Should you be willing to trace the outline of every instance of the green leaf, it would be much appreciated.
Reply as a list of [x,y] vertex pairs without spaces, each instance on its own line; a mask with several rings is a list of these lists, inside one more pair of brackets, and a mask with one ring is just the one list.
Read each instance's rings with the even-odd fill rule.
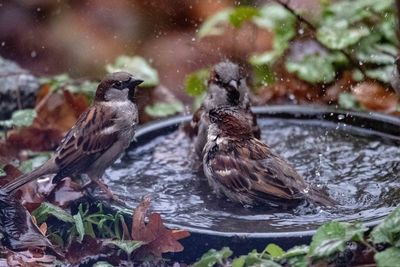
[[45,84],[49,85],[50,89],[50,91],[54,92],[59,90],[59,89],[63,88],[68,84],[74,83],[73,82],[71,78],[70,78],[68,74],[63,73],[63,74],[56,75],[49,77],[44,77],[39,79],[39,81],[41,84]]
[[3,167],[0,167],[0,177],[5,176],[6,176],[6,172],[4,171]]
[[308,254],[309,250],[309,247],[305,245],[301,246],[296,246],[288,250],[283,256],[283,258],[287,258],[299,256]]
[[[84,223],[83,221],[85,231],[84,232],[88,235],[94,238],[96,238],[96,234],[94,230],[93,225],[91,222],[85,220]],[[99,230],[101,231],[100,228]]]
[[399,266],[400,260],[400,248],[398,248],[392,247],[385,250],[374,255],[376,256],[374,256],[377,266],[378,267],[390,267]]
[[256,53],[250,57],[250,63],[254,65],[270,65],[274,63],[278,58],[282,56],[285,51],[289,46],[289,42],[296,34],[296,18],[288,11],[280,5],[276,4],[267,4],[261,8],[259,16],[254,17],[253,20],[256,25],[261,28],[264,28],[274,33],[273,46],[273,50],[262,53]]
[[345,64],[346,60],[344,56],[341,53],[327,54],[322,55],[318,53],[318,54],[305,55],[302,60],[298,61],[291,61],[289,57],[286,61],[286,67],[289,72],[294,73],[301,79],[311,83],[329,83],[334,81],[336,76],[336,65],[340,65]]
[[190,96],[197,96],[201,95],[208,90],[206,85],[209,74],[209,69],[202,69],[187,75],[184,82],[185,92]]
[[116,60],[114,64],[106,64],[106,72],[111,73],[120,71],[124,71],[132,74],[135,78],[142,79],[144,82],[139,87],[156,87],[159,83],[158,71],[151,67],[149,63],[142,57],[138,56],[128,57],[130,56],[119,56]]
[[76,213],[78,214],[73,215],[73,218],[75,223],[75,227],[77,232],[79,236],[80,241],[82,241],[84,237],[85,233],[85,230],[83,221],[80,213]]
[[268,4],[263,6],[260,10],[259,16],[254,17],[253,20],[258,27],[267,29],[274,32],[274,48],[276,49],[283,46],[291,39],[296,35],[296,17],[292,14],[282,6],[278,4]]
[[381,34],[385,39],[393,44],[398,44],[399,41],[398,41],[396,33],[396,17],[394,13],[390,14],[389,13],[385,13],[383,20],[378,26],[378,29]]
[[263,53],[256,53],[252,55],[251,56],[249,60],[251,64],[255,66],[266,65],[271,65],[276,62],[276,60],[280,58],[284,53],[285,50],[281,49],[273,49],[275,50],[265,52]]
[[32,214],[36,219],[38,224],[40,224],[46,221],[49,215],[53,216],[60,220],[61,221],[69,223],[74,223],[74,218],[67,212],[59,207],[47,202],[43,202]]
[[344,251],[346,242],[353,240],[354,241],[363,240],[363,233],[368,229],[361,224],[353,224],[349,223],[332,221],[323,225],[319,227],[315,235],[313,236],[308,255],[312,257],[317,258],[327,257],[335,253]]
[[[362,47],[360,43],[360,48],[356,50],[355,54],[358,61],[365,63],[369,63],[382,65],[387,64],[393,65],[394,61],[395,61],[396,49],[394,46],[385,44],[367,44],[367,46],[363,47]],[[388,53],[393,53],[394,51],[394,54],[390,54]]]
[[220,11],[208,18],[207,19],[201,26],[198,32],[198,37],[201,38],[212,35],[221,35],[224,31],[224,26],[229,20],[230,15],[233,11],[233,9],[232,8],[228,8]]
[[358,109],[360,108],[360,104],[359,103],[354,96],[350,93],[341,93],[339,96],[338,102],[340,107],[346,109]]
[[8,120],[0,121],[0,126],[2,126],[7,128],[11,128],[12,126],[21,127],[27,127],[31,125],[32,125],[33,121],[36,117],[37,116],[37,112],[33,109],[22,109],[14,112],[13,113],[10,120]]
[[30,159],[27,160],[22,162],[19,168],[23,173],[27,173],[37,168],[46,162],[50,157],[50,153],[45,152],[42,152],[38,153],[33,153],[30,155]]
[[132,252],[141,247],[145,243],[141,241],[123,240],[109,240],[105,241],[105,244],[111,244],[116,246],[122,250],[127,254],[129,255],[133,253]]
[[318,40],[326,46],[332,49],[338,50],[347,48],[352,45],[360,41],[361,38],[366,36],[370,34],[369,28],[362,26],[360,27],[350,28],[347,21],[340,21],[332,25],[323,26],[317,29],[317,36]]
[[229,14],[229,20],[232,25],[237,28],[238,28],[245,22],[257,16],[259,16],[260,13],[258,9],[254,7],[246,6],[240,6],[236,8]]
[[323,16],[324,23],[328,22],[333,24],[338,21],[342,20],[346,20],[352,25],[365,19],[372,18],[378,13],[384,13],[393,9],[393,0],[382,0],[378,1],[374,0],[344,0],[340,1],[336,1],[329,5],[324,5]]
[[309,251],[309,247],[304,245],[302,246],[297,246],[290,249],[284,254],[282,258],[286,260],[291,267],[306,267],[308,266],[308,262],[307,255]]
[[82,83],[74,84],[68,84],[65,86],[65,90],[66,89],[72,93],[80,93],[85,95],[89,97],[89,98],[93,98],[95,94],[97,88],[97,84],[96,82],[88,81],[83,81]]
[[232,262],[232,267],[242,267],[246,264],[245,263],[246,256],[242,256],[238,258],[235,258]]
[[230,257],[233,253],[228,247],[225,247],[218,251],[214,249],[209,250],[209,251],[202,256],[201,259],[192,265],[194,267],[211,267],[215,265],[216,264],[220,264],[222,265],[225,260]]
[[265,249],[264,251],[268,253],[271,257],[275,258],[279,258],[283,256],[285,253],[283,249],[277,245],[275,244],[269,244]]
[[153,117],[165,117],[173,115],[184,111],[184,107],[182,103],[177,101],[177,102],[172,103],[168,103],[158,102],[151,106],[146,106],[145,108],[145,112],[149,115]]
[[374,244],[385,243],[398,246],[400,247],[400,207],[398,207],[388,215],[378,226],[374,228],[370,235],[371,238]]
[[37,112],[33,109],[21,109],[23,110],[18,110],[13,113],[11,118],[13,122],[13,126],[14,125],[18,127],[26,127],[32,125],[33,121],[36,117],[37,116]]
[[90,81],[84,81],[82,82],[71,79],[68,74],[60,74],[55,76],[40,78],[39,80],[41,84],[46,84],[50,86],[50,91],[55,92],[59,91],[61,89],[67,90],[72,93],[80,93],[85,95],[89,97],[89,98],[93,98],[97,87],[97,83]]
[[269,65],[254,65],[253,68],[253,84],[254,84],[256,88],[261,88],[259,87],[264,86],[272,84],[275,82],[275,78],[273,70]]
[[387,66],[379,67],[374,69],[370,69],[366,71],[366,75],[371,78],[374,79],[381,81],[385,83],[390,83],[391,79],[392,79],[393,65],[385,65]]

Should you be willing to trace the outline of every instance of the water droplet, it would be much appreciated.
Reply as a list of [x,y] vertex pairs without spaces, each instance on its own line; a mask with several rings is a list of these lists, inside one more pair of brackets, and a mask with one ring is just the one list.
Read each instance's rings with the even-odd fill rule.
[[37,56],[37,52],[33,50],[32,52],[31,50],[31,54],[30,54],[32,58],[35,58]]
[[338,115],[338,120],[343,120],[345,117],[345,115],[341,114]]

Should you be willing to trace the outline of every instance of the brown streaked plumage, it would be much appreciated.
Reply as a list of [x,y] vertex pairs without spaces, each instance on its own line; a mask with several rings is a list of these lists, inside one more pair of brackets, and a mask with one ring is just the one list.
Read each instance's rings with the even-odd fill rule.
[[222,194],[235,202],[251,205],[268,205],[274,207],[286,207],[295,205],[304,200],[308,200],[314,203],[325,206],[331,206],[336,203],[326,195],[306,183],[302,177],[286,161],[253,135],[251,125],[242,109],[235,107],[220,107],[209,111],[209,118],[211,123],[208,133],[207,143],[204,150],[203,164],[204,172],[211,186],[217,193]]
[[98,180],[103,174],[107,167],[113,163],[129,145],[134,136],[135,128],[138,121],[137,108],[133,98],[136,86],[143,81],[132,78],[133,76],[125,72],[117,72],[108,75],[102,80],[97,89],[93,105],[85,112],[81,115],[75,124],[67,133],[61,142],[54,155],[44,164],[30,173],[24,175],[5,185],[2,190],[9,193],[15,192],[19,187],[44,175],[51,174],[56,174],[52,181],[55,183],[68,176],[87,174],[90,179],[97,184],[111,196],[112,195],[105,185]]
[[210,124],[207,113],[214,108],[222,106],[228,106],[241,107],[245,112],[247,118],[252,124],[252,131],[256,138],[260,138],[260,129],[257,124],[256,115],[251,111],[250,94],[249,90],[247,86],[245,76],[239,66],[229,61],[225,61],[214,66],[211,72],[208,82],[208,92],[200,108],[194,113],[191,124],[192,128],[192,136],[195,136],[194,145],[196,154],[201,158],[203,150],[207,137],[207,130]]

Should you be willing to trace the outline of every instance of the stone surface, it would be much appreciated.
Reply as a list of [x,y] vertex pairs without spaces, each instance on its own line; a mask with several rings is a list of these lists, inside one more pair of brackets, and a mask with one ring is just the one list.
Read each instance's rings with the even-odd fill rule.
[[34,107],[36,93],[39,88],[39,84],[38,79],[27,71],[23,69],[13,62],[0,57],[0,120],[9,119],[12,113],[19,108],[30,108]]

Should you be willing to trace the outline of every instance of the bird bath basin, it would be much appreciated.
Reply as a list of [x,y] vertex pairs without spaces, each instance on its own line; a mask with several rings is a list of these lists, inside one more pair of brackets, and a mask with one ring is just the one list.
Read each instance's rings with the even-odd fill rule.
[[276,151],[287,159],[308,182],[326,189],[330,196],[340,204],[332,208],[313,208],[301,206],[293,210],[274,210],[262,208],[245,208],[240,205],[215,196],[211,191],[204,177],[199,176],[193,163],[190,140],[178,129],[180,124],[190,120],[190,115],[163,120],[143,126],[136,133],[137,141],[133,143],[125,156],[108,170],[104,178],[110,189],[130,206],[135,207],[146,194],[152,196],[152,210],[160,213],[168,226],[189,230],[192,236],[182,241],[186,249],[182,260],[194,260],[210,248],[218,249],[227,245],[236,253],[246,253],[255,248],[262,250],[269,243],[276,243],[285,248],[309,242],[311,237],[319,225],[331,220],[350,221],[361,221],[368,226],[374,226],[400,202],[400,119],[373,113],[361,113],[341,111],[319,107],[285,106],[272,106],[255,108],[262,131],[262,139]]

